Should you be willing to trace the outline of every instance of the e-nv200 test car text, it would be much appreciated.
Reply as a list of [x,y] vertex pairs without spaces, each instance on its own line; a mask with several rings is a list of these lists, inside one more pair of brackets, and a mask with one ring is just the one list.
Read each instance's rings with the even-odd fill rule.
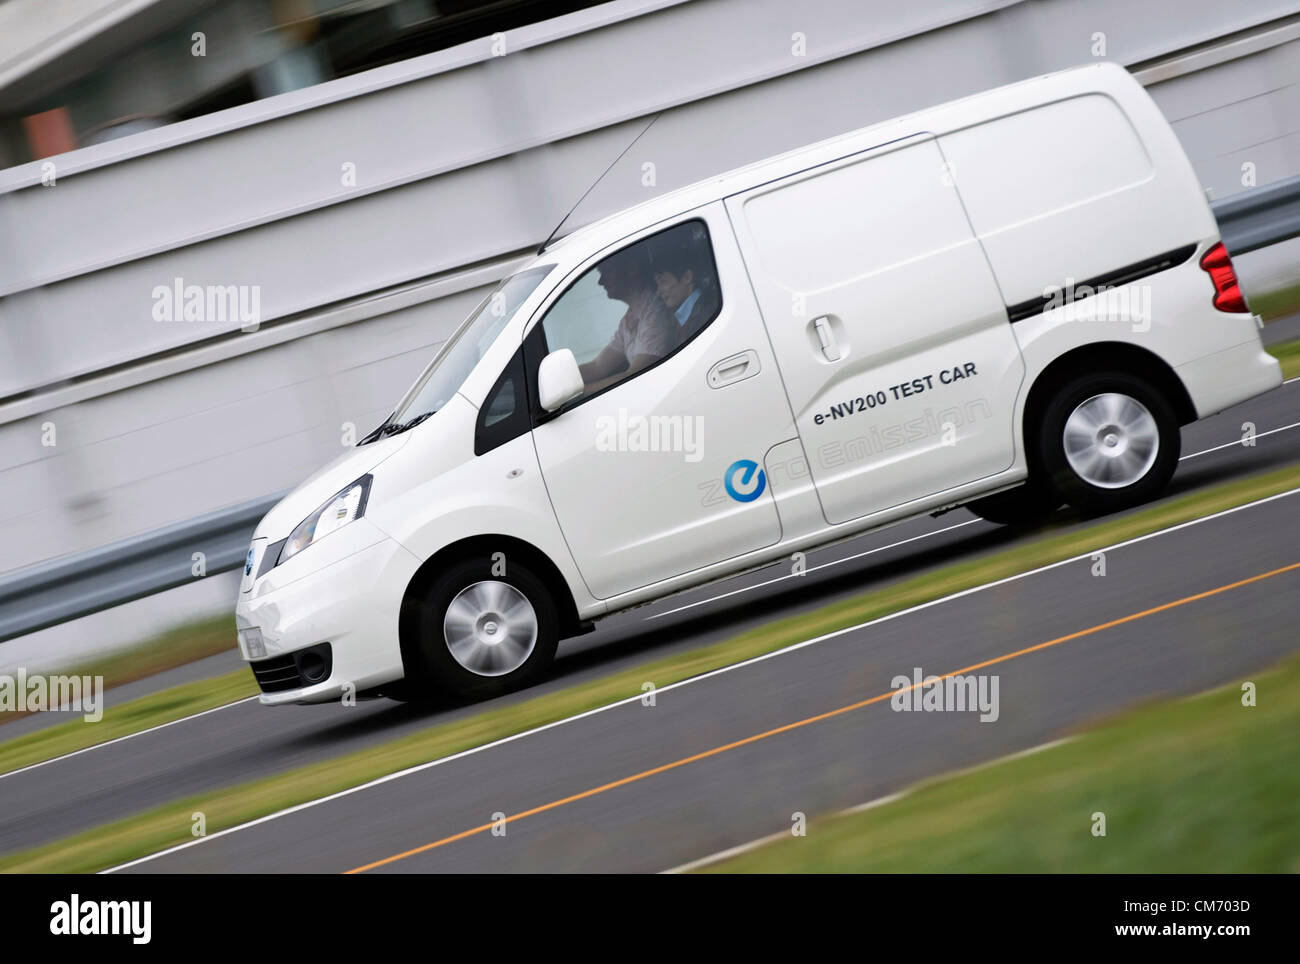
[[490,696],[537,680],[562,638],[584,632],[596,618],[903,518],[962,505],[995,522],[1029,522],[1066,503],[1093,515],[1157,496],[1178,463],[1181,426],[1280,385],[1280,365],[1264,351],[1202,189],[1172,130],[1146,92],[1121,67],[1101,63],[1025,81],[828,140],[677,190],[569,234],[511,273],[452,336],[381,427],[280,501],[256,527],[236,607],[239,642],[268,703],[333,701],[343,694]]

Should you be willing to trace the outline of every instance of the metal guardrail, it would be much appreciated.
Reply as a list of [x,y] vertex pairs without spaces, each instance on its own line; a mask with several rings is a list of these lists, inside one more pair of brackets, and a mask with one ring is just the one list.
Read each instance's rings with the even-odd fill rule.
[[1252,189],[1212,204],[1212,210],[1219,223],[1222,238],[1231,255],[1238,255],[1300,236],[1300,175]]
[[255,526],[282,494],[237,505],[102,547],[53,560],[0,577],[0,642],[195,581],[196,553],[202,553],[202,574],[210,575],[242,567]]
[[[204,572],[208,575],[235,569],[243,564],[251,535],[259,520],[282,496],[277,495],[238,505],[109,545],[0,576],[0,642],[194,581],[194,553],[204,553]],[[1237,255],[1300,236],[1300,175],[1211,204],[1229,253]]]

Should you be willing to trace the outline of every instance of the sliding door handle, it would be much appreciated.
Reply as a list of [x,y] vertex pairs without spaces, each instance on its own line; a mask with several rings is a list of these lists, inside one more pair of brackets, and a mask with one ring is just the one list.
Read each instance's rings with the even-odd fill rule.
[[830,362],[838,362],[842,356],[829,316],[822,315],[813,319],[812,324],[823,357]]

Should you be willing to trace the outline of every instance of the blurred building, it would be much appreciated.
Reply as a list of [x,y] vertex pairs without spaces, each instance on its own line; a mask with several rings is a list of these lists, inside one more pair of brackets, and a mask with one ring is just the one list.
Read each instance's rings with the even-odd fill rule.
[[289,0],[0,0],[0,167],[6,167],[298,89],[594,5],[597,0]]

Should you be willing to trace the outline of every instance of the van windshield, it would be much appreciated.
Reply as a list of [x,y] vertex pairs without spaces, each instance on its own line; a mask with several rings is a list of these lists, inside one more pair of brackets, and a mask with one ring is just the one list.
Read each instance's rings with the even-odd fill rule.
[[388,420],[365,441],[409,429],[444,406],[456,392],[522,304],[553,268],[554,264],[533,267],[506,278],[446,342]]

